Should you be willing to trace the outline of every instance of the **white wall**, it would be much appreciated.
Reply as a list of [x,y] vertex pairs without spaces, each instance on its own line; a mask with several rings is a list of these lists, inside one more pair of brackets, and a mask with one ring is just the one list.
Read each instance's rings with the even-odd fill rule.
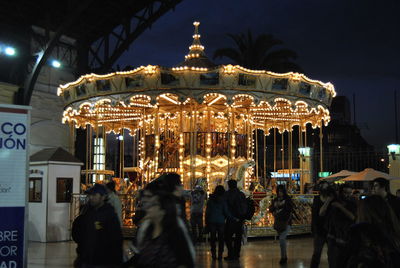
[[47,215],[46,211],[47,207],[47,194],[48,170],[47,165],[42,165],[38,166],[30,165],[30,170],[39,170],[43,172],[43,174],[30,174],[29,177],[42,177],[42,202],[38,203],[34,202],[29,202],[28,207],[29,211],[28,222],[28,240],[33,241],[46,242],[46,229]]
[[68,125],[62,124],[63,104],[61,98],[53,94],[35,90],[32,97],[30,105],[33,107],[31,113],[31,128],[30,153],[33,154],[43,149],[48,148],[63,147],[66,151],[70,151],[70,131]]
[[79,193],[80,183],[80,165],[72,165],[50,164],[49,166],[48,181],[49,179],[48,190],[48,209],[47,232],[47,242],[56,241],[61,241],[70,240],[70,203],[56,203],[56,178],[73,178],[73,193]]
[[58,85],[77,80],[68,68],[62,68],[58,69],[45,65],[41,70],[32,95],[30,106],[32,106],[31,117],[31,142],[30,153],[33,154],[43,149],[48,148],[61,147],[70,152],[70,147],[74,147],[70,142],[70,134],[69,127],[61,122],[64,109],[64,104],[63,99],[56,94]]

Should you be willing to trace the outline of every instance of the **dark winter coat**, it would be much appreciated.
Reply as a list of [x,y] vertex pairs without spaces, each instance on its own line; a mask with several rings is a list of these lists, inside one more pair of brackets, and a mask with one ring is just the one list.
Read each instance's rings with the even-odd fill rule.
[[97,209],[89,208],[86,213],[80,215],[74,220],[72,228],[72,238],[78,245],[77,250],[79,262],[90,265],[119,265],[122,261],[122,242],[123,240],[121,228],[119,220],[113,208],[110,204],[106,203],[103,206]]
[[[327,237],[332,240],[336,242],[336,244],[343,246],[348,242],[349,236],[349,232],[350,226],[355,222],[348,218],[338,207],[332,207],[327,215],[327,228],[328,232]],[[344,207],[354,215],[356,215],[357,205],[355,200],[343,200],[340,201]]]
[[312,208],[312,214],[311,227],[313,235],[317,235],[319,236],[326,237],[327,233],[326,225],[327,217],[328,212],[330,208],[329,204],[328,209],[324,217],[319,215],[320,210],[324,203],[321,199],[320,196],[315,196],[313,201]]
[[[288,196],[282,203],[277,197],[273,199],[271,204],[269,208],[269,210],[274,216],[276,222],[278,220],[283,222],[287,222],[288,226],[292,224],[292,215],[294,206],[293,205],[292,199]],[[281,206],[280,202],[281,203],[283,204]]]
[[387,201],[389,205],[390,206],[400,222],[400,198],[397,197],[389,193],[386,198]]
[[234,189],[229,189],[225,194],[227,204],[229,212],[231,213],[233,217],[242,220],[244,220],[246,216],[247,210],[247,204],[246,197],[243,192],[242,192],[237,188],[232,188]]
[[211,223],[214,224],[224,224],[227,217],[228,218],[232,218],[232,216],[228,209],[227,204],[224,198],[222,197],[218,197],[214,195],[211,195],[207,203],[206,212],[206,223],[207,225]]

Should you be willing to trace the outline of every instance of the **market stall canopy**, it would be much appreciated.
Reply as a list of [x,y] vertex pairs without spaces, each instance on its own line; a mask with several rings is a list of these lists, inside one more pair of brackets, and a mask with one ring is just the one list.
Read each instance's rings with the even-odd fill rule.
[[330,182],[331,182],[344,178],[348,177],[352,175],[357,174],[357,172],[350,171],[346,170],[341,170],[341,171],[326,177],[320,179],[320,180],[324,180]]
[[366,168],[366,169],[358,173],[352,175],[346,178],[341,180],[342,181],[371,181],[377,178],[384,178],[389,180],[400,179],[400,178],[392,176],[386,173],[375,170],[371,168]]

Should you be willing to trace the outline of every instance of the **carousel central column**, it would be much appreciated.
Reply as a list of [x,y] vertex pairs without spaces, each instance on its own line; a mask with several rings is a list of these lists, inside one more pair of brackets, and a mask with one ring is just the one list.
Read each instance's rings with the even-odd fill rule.
[[274,127],[274,172],[276,172],[277,166],[277,146],[276,131],[276,127]]
[[[160,139],[160,118],[159,107],[158,105],[156,112],[156,114],[154,126],[155,144],[154,153],[154,175],[155,177],[158,172],[158,163],[159,157]],[[164,136],[164,142],[165,140],[166,136],[165,138]],[[164,151],[165,149],[165,144],[164,146]]]
[[197,147],[198,128],[198,107],[197,102],[195,102],[194,121],[193,146],[193,156],[194,158],[193,175],[190,186],[192,190],[194,187],[194,186],[196,179],[197,160],[198,159],[197,152],[198,152]]
[[86,152],[85,174],[85,182],[87,186],[89,183],[88,171],[89,167],[89,156],[90,158],[89,149],[89,135],[90,137],[89,130],[89,126],[91,126],[87,124],[86,127]]
[[282,170],[286,169],[285,168],[285,155],[284,151],[285,151],[284,141],[284,137],[285,131],[283,131],[281,135],[281,150],[282,160],[281,158],[282,166]]
[[259,159],[259,150],[258,146],[259,148],[258,137],[258,128],[255,128],[255,155],[256,163],[255,161],[256,169],[256,181],[259,181],[258,177],[259,175],[260,170]]
[[194,179],[195,166],[194,153],[195,150],[194,145],[194,139],[195,117],[194,104],[191,104],[190,124],[190,131],[189,129],[190,135],[190,179],[188,183],[188,185],[191,189],[192,183],[192,182]]
[[289,129],[288,136],[289,141],[288,154],[288,158],[289,164],[288,166],[289,170],[290,178],[292,178],[293,160],[293,144],[292,129],[292,125]]
[[235,128],[235,114],[233,110],[232,112],[232,116],[231,133],[232,136],[231,141],[231,156],[232,164],[236,163],[235,162],[236,145]]
[[185,181],[185,176],[183,160],[184,158],[184,130],[183,111],[183,107],[181,103],[180,110],[180,125],[179,144],[179,163],[180,173],[182,180],[183,184]]
[[[146,126],[145,109],[143,109],[142,119],[141,126],[142,126],[141,129],[139,129],[140,140],[138,148],[139,152],[140,159],[139,160],[139,165],[142,170],[146,170],[144,166],[146,154],[146,145],[145,140],[146,130]],[[149,177],[147,175],[147,182],[149,181]],[[147,169],[146,169],[147,172],[149,170]]]
[[250,159],[251,157],[252,143],[252,139],[250,135],[250,119],[248,113],[248,109],[247,112],[245,126],[245,132],[247,136],[247,159]]
[[123,168],[124,170],[124,126],[123,128],[122,123],[121,121],[121,126],[119,135],[118,139],[119,151],[119,175],[118,175],[120,179],[123,179],[124,175]]
[[226,152],[227,156],[227,174],[229,178],[230,176],[230,168],[231,160],[230,162],[231,150],[231,121],[230,114],[231,110],[229,106],[227,109],[227,127],[226,131],[227,139],[227,147],[228,147]]
[[206,150],[206,156],[207,162],[206,171],[207,187],[208,189],[206,190],[210,191],[211,189],[209,188],[211,168],[211,148],[212,144],[211,135],[211,112],[209,107],[207,105],[207,131]]
[[[249,119],[248,121],[248,133],[247,131],[248,139],[248,158],[246,159],[255,161],[254,158],[254,153],[253,151],[254,147],[253,132],[253,127]],[[245,186],[247,186],[248,182],[246,180],[245,182]],[[254,173],[253,167],[252,170]]]
[[265,120],[264,125],[264,130],[263,153],[264,162],[263,171],[263,182],[265,189],[266,187],[267,169],[267,125]]
[[319,136],[320,140],[320,172],[323,172],[324,168],[323,167],[323,134],[322,129],[323,125],[323,121],[321,120],[320,132]]

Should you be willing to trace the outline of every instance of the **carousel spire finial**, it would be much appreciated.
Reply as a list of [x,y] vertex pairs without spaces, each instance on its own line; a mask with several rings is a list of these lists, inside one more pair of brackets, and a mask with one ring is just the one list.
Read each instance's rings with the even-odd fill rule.
[[185,59],[195,58],[199,58],[200,56],[204,56],[204,46],[201,45],[200,39],[200,35],[198,29],[199,24],[200,26],[200,22],[196,21],[192,23],[195,27],[194,32],[192,45],[189,48],[189,54],[185,56]]
[[183,67],[204,68],[208,68],[215,67],[216,65],[208,59],[204,51],[204,46],[201,45],[200,38],[199,30],[198,28],[200,24],[200,22],[196,21],[194,23],[193,21],[194,28],[193,41],[189,48],[189,52],[185,57],[185,61],[179,64],[178,66]]

